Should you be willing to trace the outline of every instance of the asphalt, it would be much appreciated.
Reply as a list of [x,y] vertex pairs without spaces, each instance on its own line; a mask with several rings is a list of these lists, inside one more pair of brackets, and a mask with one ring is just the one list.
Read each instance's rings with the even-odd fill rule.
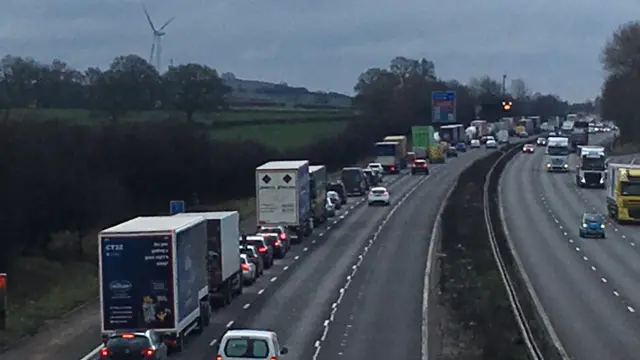
[[[543,149],[537,149],[535,154],[518,154],[507,166],[501,180],[501,199],[511,239],[545,313],[569,356],[574,359],[636,359],[640,350],[640,320],[637,314],[640,303],[640,252],[633,241],[640,233],[638,228],[608,224],[607,239],[580,239],[579,234],[579,220],[583,213],[596,211],[605,214],[605,190],[578,188],[575,183],[575,166],[578,160],[572,154],[569,173],[548,173],[543,168]],[[601,141],[604,137],[595,134],[593,142]]]

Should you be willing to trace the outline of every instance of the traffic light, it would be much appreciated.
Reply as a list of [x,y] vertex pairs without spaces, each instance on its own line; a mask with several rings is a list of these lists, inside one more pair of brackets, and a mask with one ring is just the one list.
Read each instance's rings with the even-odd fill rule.
[[503,111],[507,112],[511,110],[512,108],[512,102],[510,101],[502,101],[502,107]]

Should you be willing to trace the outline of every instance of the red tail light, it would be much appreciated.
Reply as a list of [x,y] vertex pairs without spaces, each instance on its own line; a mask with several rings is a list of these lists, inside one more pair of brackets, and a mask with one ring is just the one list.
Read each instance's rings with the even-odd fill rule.
[[385,196],[389,196],[389,194],[386,190],[383,195]]
[[216,360],[223,360],[222,356],[221,355],[217,355],[216,358]]
[[156,350],[149,348],[142,350],[142,354],[147,357],[151,357],[154,356]]
[[371,192],[369,192],[368,196],[373,196],[373,193]]
[[392,172],[393,171],[395,170],[395,166],[391,166],[390,168]]
[[281,242],[278,240],[276,240],[274,244],[276,247],[280,247],[281,246]]
[[105,358],[111,355],[111,352],[106,348],[102,348],[100,352],[100,356],[103,358]]
[[277,356],[273,356],[269,359],[272,360],[277,360]]
[[241,266],[242,270],[247,271],[249,271],[249,265],[245,263],[241,264]]
[[258,250],[260,253],[264,253],[267,252],[267,247],[263,246],[260,246],[258,249]]
[[286,238],[286,234],[282,233],[280,233],[279,237],[281,240],[285,240]]

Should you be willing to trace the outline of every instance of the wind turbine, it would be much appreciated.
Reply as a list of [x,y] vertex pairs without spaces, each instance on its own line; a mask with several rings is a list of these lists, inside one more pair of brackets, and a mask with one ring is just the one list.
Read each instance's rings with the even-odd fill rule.
[[166,32],[162,31],[176,18],[174,16],[167,21],[157,30],[154,25],[148,12],[145,6],[143,7],[145,14],[153,33],[153,41],[152,43],[149,63],[153,64],[155,59],[155,62],[157,71],[161,71],[161,51],[162,53],[161,40],[162,36],[166,35]]

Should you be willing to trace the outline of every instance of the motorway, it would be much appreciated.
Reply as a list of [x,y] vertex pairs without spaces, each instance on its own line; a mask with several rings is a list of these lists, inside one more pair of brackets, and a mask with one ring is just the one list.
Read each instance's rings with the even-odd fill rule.
[[[294,249],[287,257],[261,279],[258,285],[249,288],[227,308],[214,314],[211,325],[201,334],[190,339],[184,351],[170,358],[187,360],[210,359],[215,357],[215,344],[227,328],[262,328],[277,331],[281,344],[289,348],[288,359],[333,358],[343,353],[351,359],[393,358],[418,359],[421,353],[423,281],[430,233],[439,206],[463,169],[489,150],[481,149],[464,153],[442,165],[431,165],[431,176],[386,176],[393,204],[387,207],[368,207],[363,198],[351,198],[349,207],[327,226],[314,232],[314,236]],[[92,343],[86,345],[83,353],[62,352],[48,359],[59,360],[80,359],[96,346]],[[395,344],[391,349],[384,345],[391,341]],[[87,360],[96,356],[86,356]]]
[[[507,166],[502,176],[500,186],[500,198],[509,236],[521,262],[524,270],[548,320],[567,354],[573,359],[635,359],[640,355],[640,319],[637,312],[640,308],[640,245],[633,241],[640,239],[640,228],[607,223],[607,239],[580,239],[579,234],[579,221],[584,212],[598,212],[606,215],[605,200],[606,189],[579,189],[575,183],[575,166],[577,162],[575,155],[571,155],[569,173],[547,173],[543,166],[544,149],[538,148],[534,154],[518,154]],[[604,135],[596,135],[591,138],[595,144],[604,139]]]

